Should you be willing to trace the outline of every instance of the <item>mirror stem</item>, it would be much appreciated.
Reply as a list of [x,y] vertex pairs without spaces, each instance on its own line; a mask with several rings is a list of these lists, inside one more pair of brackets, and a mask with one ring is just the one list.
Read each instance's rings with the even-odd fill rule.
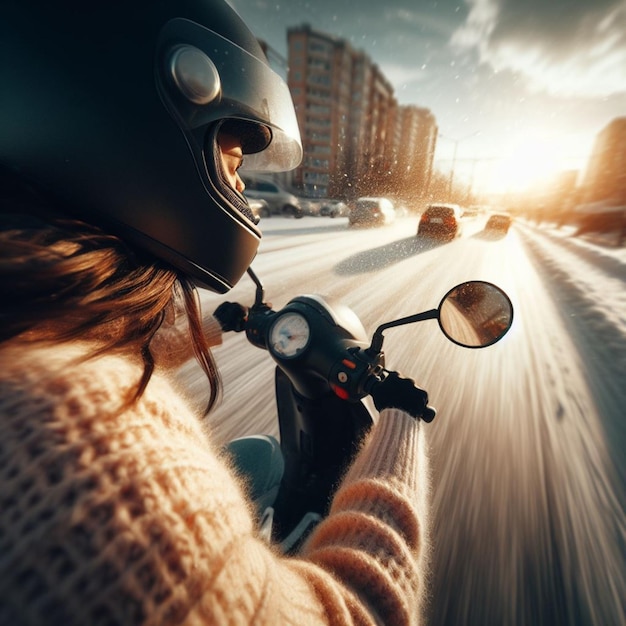
[[373,336],[371,346],[365,351],[370,355],[377,355],[381,351],[384,338],[383,335],[384,330],[393,327],[431,319],[437,319],[439,315],[439,309],[433,309],[428,311],[398,319],[381,325],[377,328]]
[[263,303],[264,299],[264,289],[262,284],[260,280],[254,272],[251,267],[247,267],[247,272],[250,277],[256,285],[255,300],[255,305],[259,305]]

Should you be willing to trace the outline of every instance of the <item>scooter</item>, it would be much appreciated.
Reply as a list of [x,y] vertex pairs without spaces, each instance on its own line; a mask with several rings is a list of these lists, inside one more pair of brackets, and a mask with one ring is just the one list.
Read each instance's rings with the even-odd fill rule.
[[[327,514],[333,494],[344,472],[352,461],[361,441],[373,424],[373,410],[369,396],[390,377],[399,375],[386,369],[383,348],[384,332],[391,328],[427,320],[437,320],[444,335],[458,345],[470,348],[483,348],[498,342],[510,329],[513,319],[513,306],[505,292],[493,284],[482,281],[470,281],[455,286],[446,293],[437,308],[380,324],[370,341],[361,322],[351,308],[318,295],[301,295],[292,299],[278,312],[266,303],[263,285],[250,268],[247,273],[256,285],[255,302],[249,309],[237,303],[224,303],[245,313],[234,330],[243,331],[251,344],[267,351],[276,364],[275,387],[279,426],[280,447],[284,461],[284,472],[273,507],[266,511],[260,525],[286,553],[295,553],[312,528]],[[427,405],[427,393],[415,386],[402,408],[428,423],[435,417],[435,410]]]

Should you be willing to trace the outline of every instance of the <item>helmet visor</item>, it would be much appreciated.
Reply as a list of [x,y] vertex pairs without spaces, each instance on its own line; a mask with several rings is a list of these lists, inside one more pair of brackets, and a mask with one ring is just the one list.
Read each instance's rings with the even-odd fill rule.
[[[196,105],[180,98],[179,94],[174,98],[167,98],[168,108],[173,108],[180,124],[197,136],[197,131],[218,120],[231,118],[252,121],[266,125],[271,131],[272,139],[268,147],[260,152],[246,155],[244,166],[246,170],[263,171],[286,171],[298,166],[302,157],[301,140],[291,95],[285,81],[263,61],[220,35],[188,20],[178,18],[169,22],[163,29],[161,41],[171,43],[193,45],[207,55],[217,70],[220,83],[219,94],[214,101],[204,105]],[[166,90],[171,93],[171,87]]]

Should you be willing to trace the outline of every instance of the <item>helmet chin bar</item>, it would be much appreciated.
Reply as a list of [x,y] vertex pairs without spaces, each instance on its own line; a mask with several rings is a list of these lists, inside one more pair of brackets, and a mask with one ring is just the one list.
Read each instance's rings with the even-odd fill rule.
[[[258,239],[249,237],[244,241],[239,242],[237,254],[228,254],[223,251],[211,254],[211,249],[215,249],[211,241],[206,241],[204,258],[198,254],[183,254],[140,231],[123,224],[118,223],[113,226],[129,244],[136,246],[139,254],[146,252],[159,258],[190,278],[199,286],[221,294],[227,293],[238,282],[254,259],[258,246]],[[219,260],[216,256],[223,256]],[[220,268],[221,272],[215,269]]]

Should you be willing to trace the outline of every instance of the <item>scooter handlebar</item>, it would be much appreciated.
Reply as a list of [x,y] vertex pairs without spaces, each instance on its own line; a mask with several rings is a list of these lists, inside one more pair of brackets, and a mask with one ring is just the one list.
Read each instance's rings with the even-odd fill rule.
[[435,409],[428,406],[428,395],[426,391],[418,387],[414,380],[400,376],[397,372],[389,371],[382,380],[376,380],[367,387],[376,407],[380,411],[386,408],[398,408],[408,413],[413,417],[430,423],[436,415]]
[[[429,422],[435,417],[435,410],[428,406],[428,394],[416,385],[412,379],[402,377],[396,372],[384,370],[384,357],[382,352],[374,354],[364,348],[363,337],[356,337],[336,319],[337,312],[330,309],[326,302],[304,298],[299,301],[294,300],[282,311],[274,312],[268,304],[256,304],[249,309],[238,303],[225,302],[218,307],[214,314],[224,331],[246,332],[247,339],[255,346],[267,349],[301,395],[313,399],[331,390],[341,399],[354,402],[370,394],[378,411],[384,408],[400,408],[416,418]],[[268,346],[268,335],[273,322],[287,310],[296,311],[305,316],[312,337],[307,347],[296,357],[282,358],[275,350]]]
[[217,320],[223,332],[227,332],[231,331],[238,332],[245,330],[249,309],[239,303],[235,303],[226,301],[220,304],[215,310],[213,315]]

